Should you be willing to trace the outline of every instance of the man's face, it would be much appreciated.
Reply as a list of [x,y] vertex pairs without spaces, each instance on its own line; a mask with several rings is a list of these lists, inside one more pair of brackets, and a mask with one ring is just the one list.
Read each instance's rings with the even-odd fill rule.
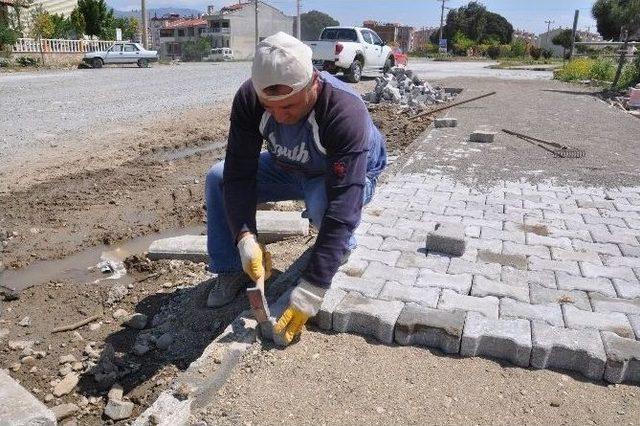
[[[315,103],[316,97],[315,95],[316,85],[315,81],[304,89],[297,93],[291,96],[281,100],[273,101],[267,100],[259,96],[260,103],[262,104],[266,111],[270,113],[278,123],[290,125],[298,122],[306,115],[307,115]],[[268,89],[268,93],[273,96],[284,95],[293,90],[287,86],[275,86]]]

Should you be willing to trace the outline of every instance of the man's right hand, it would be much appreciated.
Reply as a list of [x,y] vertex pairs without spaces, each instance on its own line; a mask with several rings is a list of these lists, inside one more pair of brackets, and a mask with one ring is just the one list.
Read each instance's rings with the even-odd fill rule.
[[246,274],[250,277],[252,281],[256,282],[259,278],[264,277],[265,281],[270,277],[271,273],[272,263],[270,254],[262,244],[258,243],[255,235],[250,233],[246,233],[240,237],[237,246],[239,252],[243,269]]

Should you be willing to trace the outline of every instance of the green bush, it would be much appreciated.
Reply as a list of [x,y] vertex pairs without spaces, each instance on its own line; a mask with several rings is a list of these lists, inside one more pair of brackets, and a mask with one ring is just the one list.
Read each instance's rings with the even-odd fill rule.
[[511,55],[514,57],[524,57],[526,52],[527,45],[526,44],[523,40],[521,40],[515,39],[517,40],[513,40],[510,46],[511,51]]
[[539,60],[542,54],[542,49],[536,46],[531,46],[529,52],[530,56],[535,60]]
[[500,57],[506,58],[507,57],[511,57],[512,55],[511,45],[501,45],[500,48]]
[[593,63],[590,68],[589,78],[594,80],[603,81],[609,81],[613,80],[615,73],[615,67],[614,63],[608,60],[600,59],[596,59]]
[[624,66],[617,88],[620,89],[625,89],[634,86],[640,82],[640,68],[635,63],[631,63]]
[[2,22],[0,22],[0,51],[5,50],[5,48],[12,46],[17,40],[18,34],[13,30],[9,26]]
[[492,59],[498,59],[500,56],[501,51],[500,46],[496,45],[491,45],[487,50],[487,55]]
[[587,58],[578,58],[566,63],[561,69],[556,72],[555,78],[564,81],[585,80],[590,78],[592,65],[596,62]]
[[549,49],[542,49],[541,53],[543,58],[548,60],[549,59],[553,56],[553,51]]
[[475,44],[475,42],[464,34],[459,31],[455,33],[452,41],[453,43],[453,50],[455,54],[465,56],[467,55],[468,50],[472,48]]
[[5,68],[10,66],[11,64],[11,62],[9,58],[0,57],[0,68]]
[[20,57],[15,60],[17,64],[18,64],[24,67],[37,67],[39,64],[39,60],[38,58],[28,57]]

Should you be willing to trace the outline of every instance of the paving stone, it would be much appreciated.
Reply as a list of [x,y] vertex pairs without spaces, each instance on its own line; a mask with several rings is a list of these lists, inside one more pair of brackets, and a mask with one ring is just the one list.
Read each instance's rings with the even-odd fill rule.
[[581,310],[591,311],[591,305],[587,293],[583,291],[575,291],[551,289],[538,284],[531,284],[530,289],[530,298],[532,304],[554,304],[552,305],[570,304]]
[[499,302],[496,297],[478,297],[458,294],[452,290],[447,289],[443,289],[441,293],[437,308],[449,311],[454,311],[458,310],[463,311],[472,311],[477,312],[489,318],[498,319],[498,308]]
[[350,292],[354,291],[362,294],[368,297],[374,298],[379,295],[384,285],[386,280],[381,277],[371,278],[373,277],[352,277],[341,273],[337,273],[332,280],[331,288],[340,289]]
[[610,233],[606,232],[592,231],[591,234],[595,243],[602,243],[625,244],[635,246],[639,245],[638,242],[633,235],[630,235],[626,233]]
[[564,290],[581,290],[591,292],[598,292],[610,296],[615,297],[616,293],[611,280],[604,278],[586,278],[565,273],[566,272],[558,272],[556,273],[558,288]]
[[429,308],[414,304],[406,304],[397,321],[395,329],[395,342],[401,345],[413,345],[438,348],[445,353],[458,354],[466,316],[466,312],[450,312]]
[[404,240],[398,239],[394,237],[389,237],[384,239],[384,241],[380,247],[381,250],[392,251],[398,250],[402,252],[416,252],[420,249],[424,249],[424,244],[420,241],[414,241]]
[[634,300],[621,299],[603,296],[596,293],[590,294],[592,306],[596,312],[618,312],[632,314],[640,314],[640,299]]
[[559,304],[554,305],[548,304],[532,304],[519,301],[508,298],[504,298],[500,300],[500,318],[508,319],[511,318],[518,318],[541,321],[553,325],[562,327],[564,326],[564,322],[561,308]]
[[631,282],[623,280],[617,279],[613,279],[613,284],[616,290],[618,297],[627,299],[631,299],[640,298],[640,282]]
[[559,369],[579,372],[590,379],[599,380],[603,377],[606,359],[606,353],[599,332],[595,330],[573,330],[559,327],[555,327],[539,322],[532,322],[532,342],[531,367],[541,369]]
[[350,332],[372,336],[384,343],[392,344],[394,336],[394,328],[397,320],[405,304],[397,301],[384,301],[367,298],[356,293],[351,292],[338,305],[335,309],[333,315],[333,329],[338,332]]
[[361,277],[368,266],[370,262],[360,259],[350,258],[347,263],[339,267],[338,271],[346,275],[353,277]]
[[507,284],[517,286],[527,287],[531,284],[539,284],[549,288],[556,288],[556,279],[553,271],[523,271],[507,266],[503,266],[501,273],[501,281]]
[[513,255],[532,256],[546,259],[550,259],[550,251],[548,247],[541,245],[537,246],[533,245],[523,244],[514,243],[506,240],[503,244],[502,254]]
[[371,224],[371,225],[366,232],[367,234],[376,236],[376,235],[384,237],[395,237],[399,239],[408,239],[411,235],[413,231],[410,229],[404,229],[389,227],[385,227],[381,225],[375,224]]
[[415,285],[417,287],[430,287],[451,289],[460,294],[468,294],[470,290],[473,276],[470,274],[461,274],[455,275],[435,272],[423,269],[421,270]]
[[628,318],[631,325],[633,329],[635,334],[636,340],[640,340],[640,315],[628,315]]
[[604,375],[605,380],[612,383],[621,383],[625,382],[632,383],[640,383],[640,341],[622,338],[614,333],[603,331],[601,334],[607,356],[607,360]]
[[458,258],[452,258],[447,271],[450,274],[463,274],[482,275],[490,279],[498,280],[501,273],[501,264],[489,263],[471,262]]
[[355,260],[360,259],[368,261],[376,261],[385,264],[389,266],[394,266],[400,256],[401,252],[399,251],[394,251],[372,250],[365,247],[358,247],[352,254]]
[[611,331],[623,337],[631,338],[635,335],[626,316],[621,313],[614,313],[590,312],[582,310],[570,305],[563,305],[563,310],[566,326],[575,329],[595,329],[605,331]]
[[[487,219],[463,218],[462,223],[466,225],[479,226],[482,228],[486,228],[493,229],[500,232],[503,228],[503,224],[502,220],[491,220]],[[484,239],[489,239],[488,237]],[[500,240],[499,238],[495,240]]]
[[577,251],[564,249],[556,247],[552,247],[551,252],[552,258],[555,260],[580,261],[589,262],[596,265],[601,265],[602,261],[598,253],[591,251]]
[[490,143],[494,142],[495,137],[497,134],[497,132],[490,131],[476,130],[470,134],[470,142],[485,143]]
[[526,244],[533,246],[541,246],[556,247],[568,249],[572,248],[572,244],[571,239],[566,237],[544,236],[538,235],[530,232],[526,234]]
[[441,272],[443,273],[447,271],[451,258],[446,255],[438,253],[430,253],[426,254],[422,252],[403,252],[395,266],[399,268],[415,268],[428,269],[437,272]]
[[[398,221],[398,217],[391,215],[387,214],[383,215],[376,215],[370,214],[366,211],[362,215],[361,219],[363,223],[364,222],[372,224],[378,224],[387,227],[393,227],[396,223]],[[416,190],[411,190],[414,192]]]
[[520,231],[508,231],[498,230],[491,228],[483,227],[481,230],[481,238],[486,239],[509,241],[516,243],[525,244],[525,233]]
[[579,276],[580,276],[580,269],[578,263],[574,261],[569,261],[547,260],[533,257],[529,259],[529,269],[534,270],[546,270],[560,272],[565,272]]
[[487,279],[482,276],[476,275],[474,278],[471,290],[471,296],[481,297],[490,296],[510,298],[529,303],[529,291],[528,287],[513,286],[497,281]]
[[6,370],[0,369],[0,401],[0,424],[7,425],[23,426],[32,425],[53,426],[57,424],[56,418],[55,414],[23,387],[10,377]]
[[338,304],[344,299],[347,294],[346,290],[335,288],[330,288],[325,294],[322,304],[318,313],[314,318],[313,321],[318,327],[324,330],[332,330],[332,321],[333,313]]
[[414,284],[418,275],[418,268],[408,268],[392,267],[376,262],[371,262],[362,276],[363,279],[368,280],[396,281],[410,286]]
[[475,238],[467,238],[467,249],[489,250],[498,253],[502,252],[503,248],[503,241],[499,240],[490,240]]
[[605,265],[610,266],[616,267],[623,266],[635,268],[640,268],[640,257],[613,256],[605,257]]
[[450,118],[446,117],[448,118],[436,118],[434,122],[434,127],[437,128],[457,127],[458,120],[455,118]]
[[365,234],[365,235],[358,236],[357,241],[358,246],[366,247],[366,248],[374,250],[380,249],[383,243],[384,239],[380,236],[374,236]]
[[454,256],[462,256],[465,250],[465,230],[463,225],[459,224],[443,223],[439,223],[434,230],[429,232],[426,239],[426,249],[431,252],[437,252],[447,254]]
[[634,246],[622,244],[620,244],[619,247],[624,257],[635,257],[637,258],[640,257],[640,246]]
[[489,319],[475,312],[468,312],[461,342],[460,355],[465,356],[485,356],[508,360],[517,366],[528,367],[532,348],[531,339],[531,330],[529,321],[518,319],[511,320]]
[[586,277],[594,277],[617,278],[629,281],[637,281],[636,275],[630,267],[622,267],[602,266],[590,264],[591,263],[581,262],[582,275]]
[[411,302],[434,308],[436,307],[439,299],[440,289],[433,287],[409,287],[405,285],[389,281],[385,285],[377,298],[381,300],[396,300],[404,302]]
[[176,237],[160,239],[151,243],[148,250],[148,258],[152,260],[167,259],[189,260],[195,262],[202,262],[207,263],[209,260],[207,249],[207,237],[199,235],[185,235]]

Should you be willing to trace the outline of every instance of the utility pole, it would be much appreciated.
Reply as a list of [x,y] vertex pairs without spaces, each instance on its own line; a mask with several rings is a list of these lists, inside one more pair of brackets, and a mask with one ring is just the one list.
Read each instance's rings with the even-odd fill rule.
[[296,0],[297,16],[297,37],[300,41],[301,39],[301,26],[300,7],[300,0]]
[[545,22],[548,26],[548,30],[546,34],[545,35],[545,48],[548,43],[548,39],[550,30],[551,23],[552,24],[556,22],[551,20],[546,20]]
[[147,21],[146,4],[146,0],[141,0],[141,4],[142,24],[142,45],[146,50],[147,48],[147,40],[148,36],[147,31]]
[[570,60],[573,56],[575,47],[576,36],[578,23],[579,14],[579,10],[577,8],[575,11],[573,26],[572,31],[571,48],[569,54],[569,58]]
[[259,37],[258,18],[258,1],[260,0],[255,0],[254,4],[255,8],[254,7],[255,23],[255,43],[256,49],[259,42]]
[[441,18],[439,36],[439,40],[442,40],[443,36],[444,17],[445,3],[446,2],[450,0],[438,0],[442,2],[441,9]]

